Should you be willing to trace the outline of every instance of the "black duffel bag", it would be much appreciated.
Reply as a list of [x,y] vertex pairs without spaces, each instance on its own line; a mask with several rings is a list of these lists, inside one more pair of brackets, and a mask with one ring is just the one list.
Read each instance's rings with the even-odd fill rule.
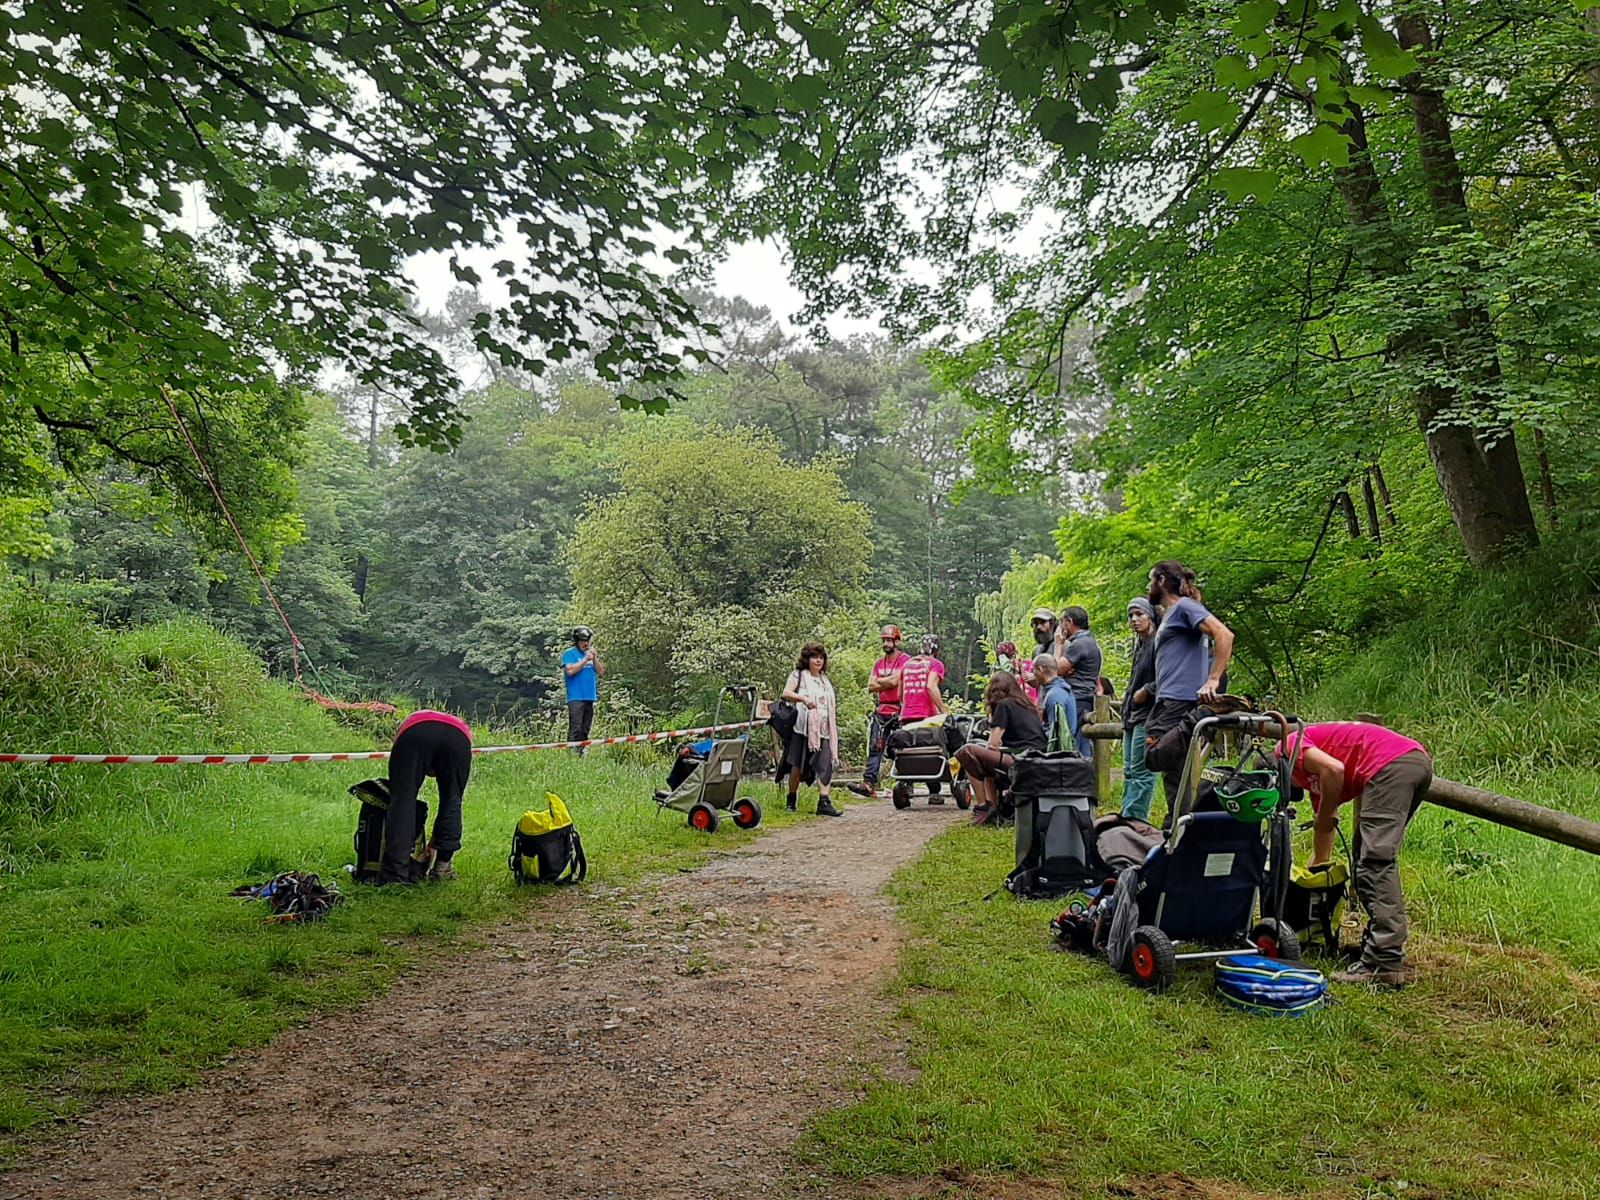
[[1078,796],[1098,800],[1096,780],[1093,761],[1068,752],[1045,752],[1025,751],[1015,756],[1011,772],[1013,796],[1020,797],[1055,796]]
[[887,745],[891,756],[912,748],[944,748],[946,744],[946,733],[944,727],[934,726],[915,728],[900,727],[893,730],[888,736]]

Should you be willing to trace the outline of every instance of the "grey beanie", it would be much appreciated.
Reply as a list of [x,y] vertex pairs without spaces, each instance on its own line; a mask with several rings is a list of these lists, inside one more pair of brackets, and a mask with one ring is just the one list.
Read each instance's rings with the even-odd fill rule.
[[1157,615],[1154,607],[1146,597],[1138,596],[1131,599],[1126,606],[1129,612],[1136,610],[1143,612],[1153,623],[1157,620]]

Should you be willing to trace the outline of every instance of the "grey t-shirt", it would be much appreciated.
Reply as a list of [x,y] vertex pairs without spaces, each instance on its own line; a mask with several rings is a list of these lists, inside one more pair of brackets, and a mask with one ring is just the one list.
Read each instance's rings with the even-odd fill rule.
[[1156,634],[1156,698],[1161,701],[1195,701],[1210,672],[1210,657],[1206,637],[1199,626],[1212,615],[1200,602],[1183,596],[1166,610]]
[[1091,631],[1083,630],[1067,641],[1064,647],[1064,658],[1073,665],[1073,673],[1064,676],[1076,699],[1080,712],[1085,712],[1085,703],[1091,710],[1103,662],[1103,654]]

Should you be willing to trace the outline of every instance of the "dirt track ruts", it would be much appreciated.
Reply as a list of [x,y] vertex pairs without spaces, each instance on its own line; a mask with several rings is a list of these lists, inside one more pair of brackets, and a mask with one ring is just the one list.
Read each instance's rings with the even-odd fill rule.
[[903,813],[880,801],[768,835],[695,871],[620,891],[600,884],[550,897],[533,921],[491,928],[488,949],[437,962],[356,1010],[317,1020],[208,1073],[198,1085],[165,1097],[112,1102],[87,1114],[83,1124],[0,1173],[0,1197],[413,1197],[703,1198],[779,1193],[795,1182],[788,1152],[810,1111],[849,1102],[862,1059],[896,1070],[900,1051],[883,1033],[881,988],[903,937],[881,887],[957,814],[921,805]]

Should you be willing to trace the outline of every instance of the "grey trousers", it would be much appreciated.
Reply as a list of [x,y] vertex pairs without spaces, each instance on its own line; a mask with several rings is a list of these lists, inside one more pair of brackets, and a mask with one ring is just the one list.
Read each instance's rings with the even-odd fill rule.
[[1362,959],[1373,966],[1394,967],[1403,964],[1408,925],[1397,860],[1399,849],[1409,822],[1427,796],[1433,777],[1433,766],[1428,754],[1419,750],[1406,753],[1379,770],[1361,796],[1354,846],[1356,891],[1370,918],[1362,950]]

